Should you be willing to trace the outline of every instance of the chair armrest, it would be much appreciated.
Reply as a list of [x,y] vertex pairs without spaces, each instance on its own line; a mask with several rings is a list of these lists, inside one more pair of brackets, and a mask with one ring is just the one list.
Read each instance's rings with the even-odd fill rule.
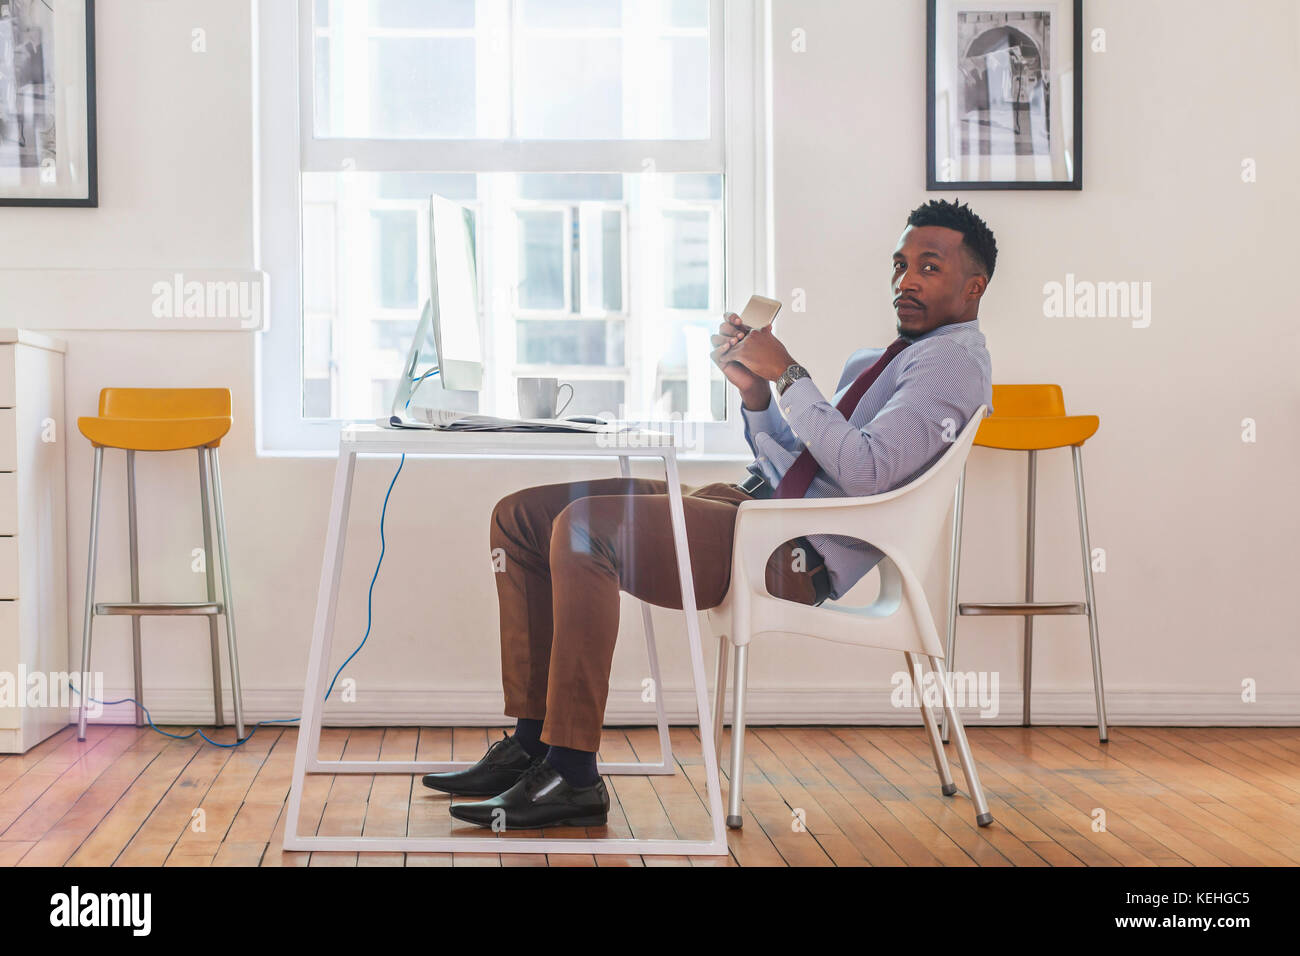
[[[897,609],[901,600],[903,575],[910,575],[909,565],[901,550],[887,539],[891,520],[877,521],[876,517],[900,505],[880,500],[898,497],[893,491],[887,495],[848,498],[751,501],[741,503],[733,538],[733,576],[737,567],[744,567],[743,577],[754,594],[775,598],[766,587],[766,564],[773,551],[787,540],[810,534],[843,534],[868,542],[885,556],[876,566],[881,578],[880,590],[875,602],[869,607],[853,609],[853,613],[866,617],[887,617]],[[888,508],[876,507],[886,503]]]
[[814,499],[772,499],[744,502],[740,505],[734,532],[734,559],[738,561],[743,553],[761,552],[764,561],[781,544],[796,537],[817,534],[835,534],[852,536],[871,543],[872,517],[884,501],[898,496],[896,491],[884,495],[864,497]]

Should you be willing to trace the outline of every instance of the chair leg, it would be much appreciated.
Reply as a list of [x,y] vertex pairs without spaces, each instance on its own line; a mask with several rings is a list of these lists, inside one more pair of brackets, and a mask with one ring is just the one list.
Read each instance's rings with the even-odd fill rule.
[[731,750],[731,761],[729,777],[729,800],[726,824],[731,829],[743,828],[741,809],[744,766],[745,705],[747,693],[748,644],[735,647],[736,660],[733,681],[733,712]]
[[[950,568],[946,657],[950,667],[955,659],[955,646],[958,611],[958,589],[963,515],[965,464],[959,474],[955,498]],[[948,740],[947,715],[944,711],[941,715],[941,741],[946,744]]]
[[935,719],[923,691],[921,667],[912,652],[904,652],[914,689],[918,695],[923,722],[941,784],[941,792],[946,796],[951,796],[956,793],[957,788],[952,778]]
[[[140,600],[135,467],[135,450],[126,450],[127,473],[128,527],[130,589],[131,602],[135,603]],[[139,615],[131,615],[136,727],[144,726],[141,634],[141,619]]]
[[94,449],[93,478],[84,616],[83,624],[82,665],[79,677],[80,687],[78,713],[78,740],[86,740],[86,696],[89,692],[90,682],[91,643],[94,613],[94,591],[97,555],[97,536],[99,520],[102,480],[103,448],[97,445]]
[[993,819],[984,794],[961,720],[956,708],[949,682],[948,674],[941,659],[931,656],[930,662],[938,677],[945,708],[952,726],[954,739],[960,760],[976,810],[976,823],[982,827],[990,825]]
[[[214,558],[211,539],[210,492],[207,464],[204,449],[199,448],[198,459],[203,529],[203,551],[206,582],[206,599],[210,602],[216,602]],[[220,728],[225,727],[224,720],[218,627],[216,614],[208,617],[209,629],[212,685],[214,705],[215,727]]]
[[232,684],[232,696],[238,740],[245,739],[241,688],[236,641],[235,620],[229,563],[228,544],[218,453],[216,447],[205,450],[208,456],[215,511],[222,586],[223,609],[227,636]]
[[[1030,448],[1028,455],[1026,568],[1025,600],[1027,604],[1033,602],[1034,586],[1036,497],[1036,450]],[[1032,668],[1033,614],[1024,614],[1022,726],[1031,727]]]
[[727,659],[729,648],[729,642],[726,635],[722,635],[719,639],[715,681],[715,693],[713,709],[713,746],[714,750],[720,765],[722,760],[720,751],[724,714],[724,706],[727,676]]
[[1072,449],[1084,574],[1085,591],[1099,736],[1100,743],[1108,742],[1108,727],[1105,709],[1103,683],[1093,578],[1091,568],[1091,556],[1080,446],[1074,445]]

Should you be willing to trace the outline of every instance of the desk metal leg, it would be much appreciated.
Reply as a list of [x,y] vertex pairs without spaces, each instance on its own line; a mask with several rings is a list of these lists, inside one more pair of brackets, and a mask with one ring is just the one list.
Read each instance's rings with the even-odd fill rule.
[[692,571],[677,466],[675,449],[668,449],[664,456],[683,607],[687,632],[694,688],[696,697],[701,747],[705,764],[708,807],[712,824],[712,848],[703,852],[726,853],[727,849],[721,794],[717,751],[712,744],[714,736],[711,713],[707,693],[707,679],[704,666],[698,611],[695,599]]
[[[318,755],[324,693],[334,625],[357,448],[341,444],[327,535],[315,621],[283,843],[284,850],[355,852],[445,852],[626,854],[651,855],[722,855],[727,854],[717,756],[707,742],[712,739],[712,720],[708,704],[700,632],[674,448],[654,453],[664,457],[669,497],[707,781],[707,792],[712,831],[708,841],[589,838],[536,839],[489,836],[413,837],[320,836],[299,834],[303,786],[306,773],[360,774],[391,773],[414,774],[462,769],[469,761],[439,762],[320,760]],[[601,773],[642,774],[674,772],[667,744],[667,723],[660,690],[656,685],[666,771],[653,764],[600,764]],[[659,681],[657,657],[652,638],[648,642],[655,679]]]
[[326,673],[331,648],[355,467],[355,453],[342,445],[339,451],[309,660],[286,820],[284,849],[313,849],[310,840],[299,836],[299,824],[304,776],[310,764],[316,764],[319,747]]
[[[674,774],[676,769],[672,754],[667,714],[650,604],[640,601],[643,625],[656,708],[657,722],[661,760],[658,765],[644,764],[617,764],[605,765],[603,772],[612,773],[611,767],[633,767],[635,772],[650,774]],[[623,478],[631,477],[630,456],[620,456],[620,470]]]

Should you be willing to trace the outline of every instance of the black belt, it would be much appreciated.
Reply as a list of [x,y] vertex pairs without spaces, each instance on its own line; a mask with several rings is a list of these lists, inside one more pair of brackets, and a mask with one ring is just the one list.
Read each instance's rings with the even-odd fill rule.
[[[815,590],[815,605],[821,605],[829,597],[830,591],[829,577],[824,558],[820,554],[808,541],[805,537],[800,536],[792,540],[795,545],[803,549],[808,558],[808,562],[815,565],[811,575]],[[762,475],[751,473],[747,479],[734,485],[753,499],[764,500],[774,497],[775,491]]]
[[745,481],[736,484],[735,486],[753,498],[758,499],[769,499],[775,494],[774,490],[762,475],[751,473]]

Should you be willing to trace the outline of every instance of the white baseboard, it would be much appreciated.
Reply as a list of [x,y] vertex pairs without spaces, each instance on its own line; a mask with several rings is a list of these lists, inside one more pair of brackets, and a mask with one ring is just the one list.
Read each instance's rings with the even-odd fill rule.
[[[1107,717],[1112,726],[1300,726],[1300,694],[1270,695],[1267,700],[1247,705],[1236,694],[1213,691],[1175,691],[1122,689],[1106,691]],[[325,710],[325,726],[505,726],[513,721],[502,713],[501,692],[490,690],[392,690],[360,695],[356,703],[332,702]],[[749,688],[747,723],[755,725],[920,725],[917,709],[894,707],[889,689]],[[157,725],[211,724],[214,717],[210,692],[190,689],[149,690],[145,701]],[[1036,690],[1033,703],[1033,721],[1043,724],[1096,725],[1093,695],[1091,689],[1078,691]],[[301,708],[301,690],[245,690],[245,722],[297,716]],[[641,700],[639,690],[611,690],[605,720],[607,727],[654,724],[655,705]],[[982,717],[977,707],[961,708],[963,718],[969,727],[1019,725],[1022,707],[1018,690],[999,693],[997,716]],[[668,717],[675,726],[696,724],[694,694],[688,689],[669,689],[666,698]],[[134,707],[123,704],[107,706],[95,723],[133,724]],[[105,699],[128,697],[130,688],[106,688]],[[225,719],[231,724],[234,713],[226,690]]]

